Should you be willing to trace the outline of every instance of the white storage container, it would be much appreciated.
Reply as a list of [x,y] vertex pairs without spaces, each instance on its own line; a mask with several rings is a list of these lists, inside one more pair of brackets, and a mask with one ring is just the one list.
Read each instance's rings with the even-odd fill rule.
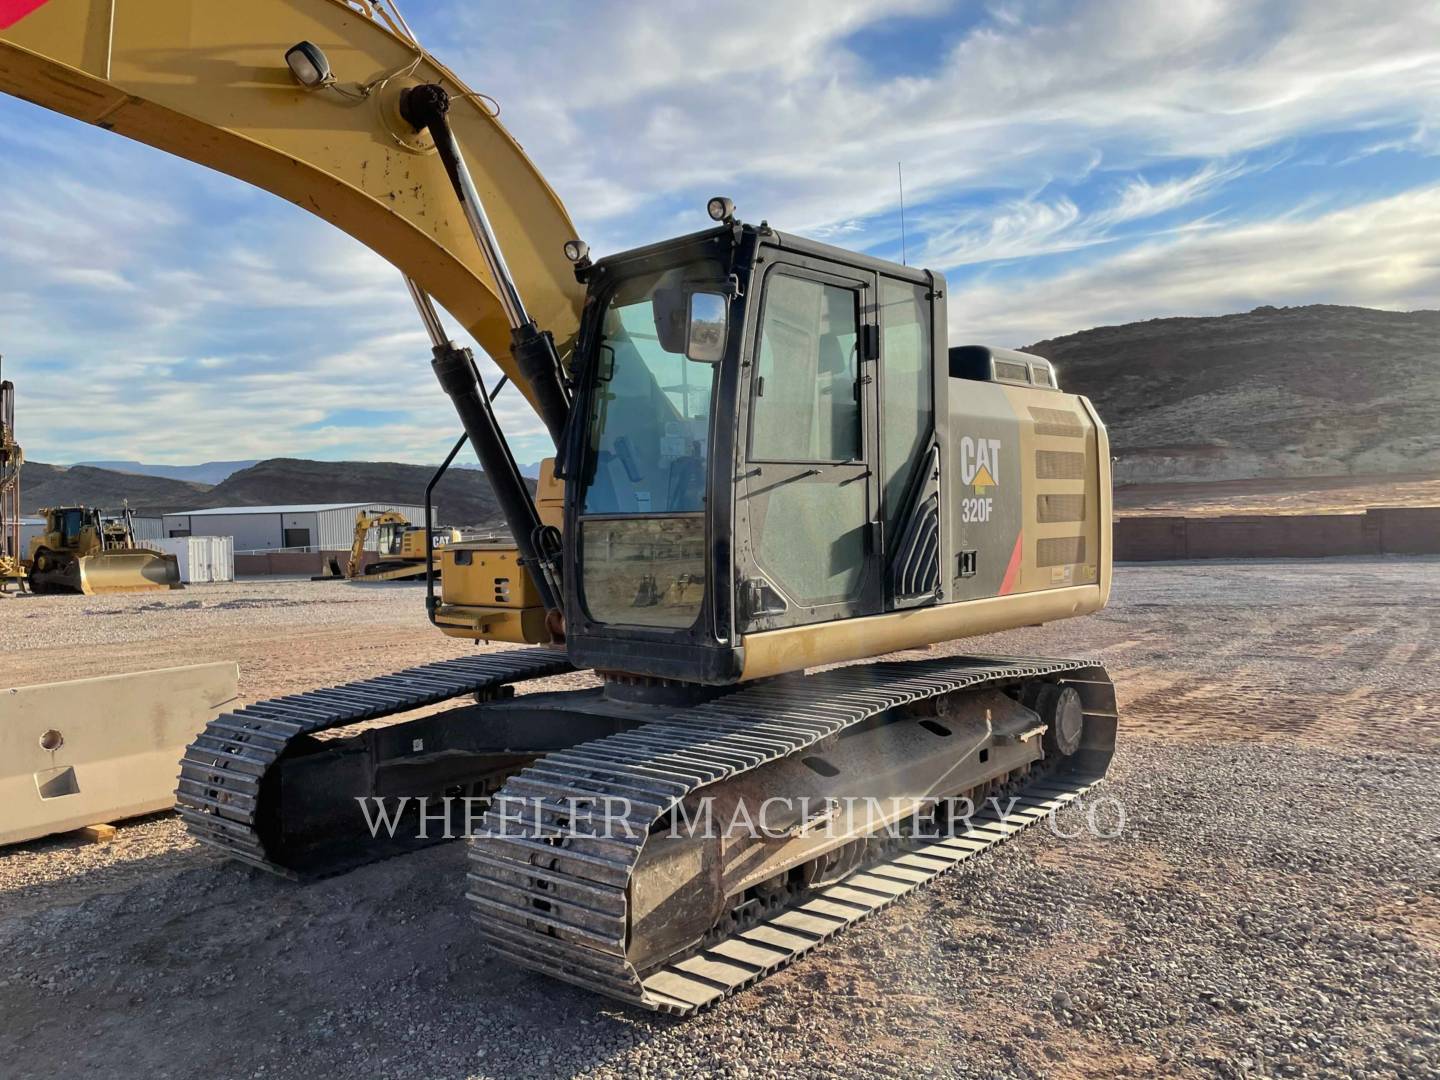
[[143,541],[141,546],[176,556],[182,582],[187,584],[196,583],[228,582],[234,580],[234,551],[233,538],[228,536],[193,536],[182,538],[171,538]]

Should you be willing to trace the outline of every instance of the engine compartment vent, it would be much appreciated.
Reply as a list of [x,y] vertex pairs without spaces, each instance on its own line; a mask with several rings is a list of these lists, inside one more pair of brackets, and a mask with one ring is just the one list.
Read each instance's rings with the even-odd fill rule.
[[1059,389],[1053,365],[1045,358],[1013,350],[980,345],[953,346],[949,350],[949,372],[951,377],[976,381],[995,382],[1053,390]]

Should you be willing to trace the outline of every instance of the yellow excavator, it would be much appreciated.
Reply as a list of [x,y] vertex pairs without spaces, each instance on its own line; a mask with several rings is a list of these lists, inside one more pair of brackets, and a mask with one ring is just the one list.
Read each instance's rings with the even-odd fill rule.
[[183,588],[177,557],[141,547],[135,542],[130,509],[126,508],[121,519],[106,519],[98,509],[75,506],[42,509],[46,532],[32,539],[28,556],[28,586],[32,593],[68,592],[88,595],[125,592],[143,592]]
[[[316,580],[345,580],[365,582],[404,581],[423,579],[431,572],[436,573],[432,552],[436,548],[460,541],[460,531],[452,529],[431,530],[427,544],[427,529],[411,524],[404,515],[392,510],[374,514],[358,511],[351,549],[343,573],[337,560],[330,560],[330,574]],[[375,534],[377,558],[368,565],[363,560],[371,533]]]
[[[423,49],[391,2],[25,0],[0,27],[0,89],[251,182],[342,228],[398,267],[432,341],[431,367],[494,488],[514,545],[448,545],[429,617],[448,635],[522,644],[248,706],[219,716],[185,753],[176,800],[191,833],[234,858],[295,879],[333,872],[438,839],[437,806],[469,837],[467,895],[481,936],[510,961],[648,1009],[689,1014],[751,984],[876,911],[1083,795],[1107,770],[1118,724],[1112,681],[1092,660],[903,653],[908,649],[1095,612],[1106,602],[1111,578],[1111,501],[1107,433],[1088,399],[1066,393],[1045,359],[985,346],[947,347],[947,285],[941,274],[838,249],[739,218],[730,199],[712,198],[704,230],[593,260],[558,199],[499,122],[494,108]],[[535,493],[520,476],[471,353],[450,340],[436,304],[463,323],[535,409],[556,446]],[[551,690],[527,684],[581,668],[597,676],[588,688]]]

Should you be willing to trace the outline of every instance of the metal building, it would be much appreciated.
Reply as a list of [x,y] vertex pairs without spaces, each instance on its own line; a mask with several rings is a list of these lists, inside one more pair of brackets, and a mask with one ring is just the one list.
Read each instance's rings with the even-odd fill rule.
[[20,539],[20,558],[27,558],[31,542],[33,538],[44,535],[45,531],[46,521],[43,517],[21,517],[19,521]]
[[162,518],[134,515],[131,520],[134,536],[136,542],[161,539],[166,536]]
[[235,553],[293,550],[343,551],[351,547],[357,514],[362,511],[372,514],[395,509],[413,523],[424,524],[424,506],[376,502],[358,503],[220,507],[164,515],[164,536],[168,538],[194,536],[233,536]]

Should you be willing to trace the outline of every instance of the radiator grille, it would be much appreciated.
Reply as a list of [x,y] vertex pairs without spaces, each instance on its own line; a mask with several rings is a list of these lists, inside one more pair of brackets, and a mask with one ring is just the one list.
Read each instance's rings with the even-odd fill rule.
[[1038,450],[1036,454],[1036,473],[1038,478],[1044,480],[1079,480],[1085,477],[1085,455],[1079,452]]
[[1085,561],[1085,536],[1049,538],[1039,540],[1037,544],[1037,566],[1044,567],[1081,564]]
[[1078,415],[1072,411],[1038,407],[1031,407],[1029,411],[1033,421],[1036,434],[1052,436],[1083,438],[1085,429]]
[[1042,523],[1080,522],[1085,520],[1085,497],[1081,494],[1042,494],[1037,497],[1037,522]]

